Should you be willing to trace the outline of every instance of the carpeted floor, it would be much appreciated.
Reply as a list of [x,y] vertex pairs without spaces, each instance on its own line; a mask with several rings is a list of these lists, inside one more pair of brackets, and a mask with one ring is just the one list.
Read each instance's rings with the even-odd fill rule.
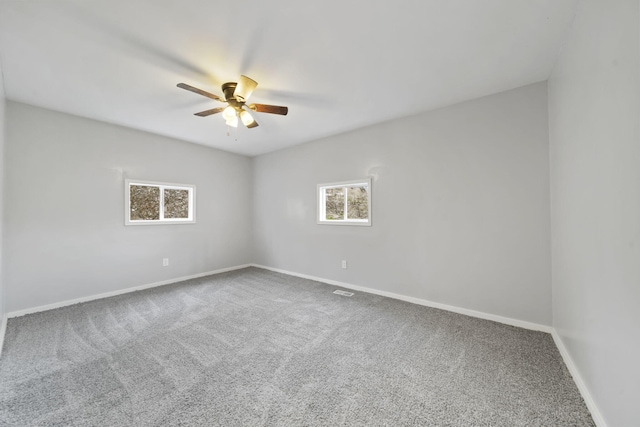
[[333,286],[254,268],[250,268],[12,319],[8,323],[4,352],[0,362],[0,426],[498,426],[590,426],[594,424],[549,335],[359,292],[350,298],[333,294]]

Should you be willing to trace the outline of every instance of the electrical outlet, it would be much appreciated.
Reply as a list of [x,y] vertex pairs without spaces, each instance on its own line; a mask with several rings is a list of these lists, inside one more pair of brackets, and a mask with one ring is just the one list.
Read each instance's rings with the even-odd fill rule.
[[342,269],[347,269],[347,260],[342,260],[341,265]]
[[162,264],[164,268],[165,267],[169,266],[169,258],[163,258]]

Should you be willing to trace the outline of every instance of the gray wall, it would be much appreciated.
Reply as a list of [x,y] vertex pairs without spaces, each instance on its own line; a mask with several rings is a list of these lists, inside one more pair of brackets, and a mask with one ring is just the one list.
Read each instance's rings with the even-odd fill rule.
[[[12,102],[7,102],[5,217],[5,287],[8,312],[219,269],[251,262],[252,230],[252,166],[249,158],[164,137]],[[189,225],[124,226],[124,178],[193,184],[197,185],[197,223]],[[170,267],[162,267],[162,257],[170,258]]]
[[640,364],[640,207],[640,123],[639,2],[635,0],[608,2],[587,0],[582,2],[566,45],[549,81],[550,147],[551,158],[553,323],[609,426],[640,425]]
[[[5,174],[4,159],[5,133],[5,99],[4,82],[1,65],[0,63],[0,326],[4,317],[6,304],[5,297],[3,274],[4,273],[3,266],[4,262],[3,253],[3,222],[2,218],[3,214],[4,190],[4,172]],[[2,343],[0,340],[0,352],[2,348]]]
[[[373,126],[254,158],[255,230],[255,262],[263,265],[537,323],[551,325],[549,181],[546,83],[539,83],[442,109]],[[316,184],[373,176],[372,227],[316,225]],[[348,270],[340,269],[340,259],[348,260]]]

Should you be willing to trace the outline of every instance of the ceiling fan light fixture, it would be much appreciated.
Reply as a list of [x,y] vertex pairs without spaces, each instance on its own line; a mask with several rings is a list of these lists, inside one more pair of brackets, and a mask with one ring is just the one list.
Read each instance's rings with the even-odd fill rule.
[[233,117],[226,119],[226,124],[229,126],[234,127],[234,128],[238,126],[238,118],[237,116],[233,116]]
[[237,114],[235,108],[231,106],[227,106],[223,111],[223,118],[227,121],[237,116]]
[[241,75],[238,82],[236,89],[235,87],[234,96],[241,102],[245,102],[250,96],[256,87],[257,86],[257,82],[243,75]]
[[244,110],[243,109],[240,113],[240,118],[245,126],[249,128],[253,127],[257,124],[252,116],[248,111]]

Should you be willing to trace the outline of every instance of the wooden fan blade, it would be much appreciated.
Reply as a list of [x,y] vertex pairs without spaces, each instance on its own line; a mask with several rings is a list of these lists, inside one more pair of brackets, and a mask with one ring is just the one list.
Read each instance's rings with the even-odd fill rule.
[[245,126],[248,128],[254,128],[259,126],[259,124],[254,120],[253,122]]
[[248,106],[252,110],[257,112],[275,114],[284,115],[288,115],[288,107],[284,106],[279,106],[260,104],[252,104]]
[[222,112],[225,108],[226,107],[218,107],[220,108],[216,108],[196,113],[194,115],[202,117],[204,117],[218,113]]
[[209,98],[223,102],[225,101],[222,98],[218,96],[205,91],[194,87],[183,83],[180,83],[176,85],[178,87],[195,93]]

